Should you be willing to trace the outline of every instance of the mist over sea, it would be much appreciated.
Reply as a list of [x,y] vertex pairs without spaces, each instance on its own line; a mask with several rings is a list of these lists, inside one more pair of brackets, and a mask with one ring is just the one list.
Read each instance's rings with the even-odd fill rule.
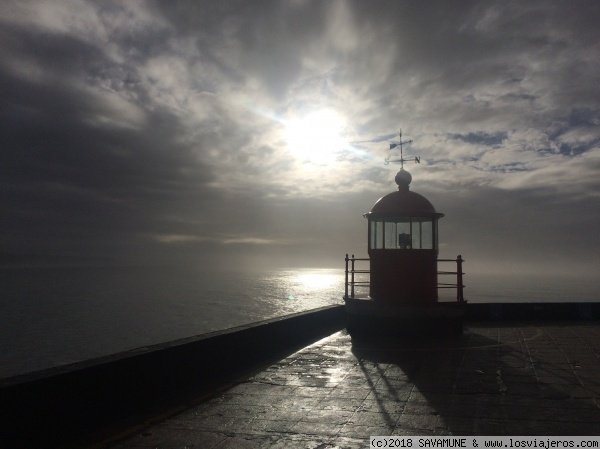
[[[145,346],[229,328],[257,321],[334,304],[343,304],[344,282],[344,269],[295,269],[259,272],[223,272],[205,271],[189,268],[112,268],[66,267],[14,268],[0,268],[0,378],[71,363]],[[518,276],[489,276],[466,273],[465,280],[465,298],[470,302],[531,302],[598,301],[598,280],[588,279]],[[451,300],[456,290],[445,290],[442,299]]]

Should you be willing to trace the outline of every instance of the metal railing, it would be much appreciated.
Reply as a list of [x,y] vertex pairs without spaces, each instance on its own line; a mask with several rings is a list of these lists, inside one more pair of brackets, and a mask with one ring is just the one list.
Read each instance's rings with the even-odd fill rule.
[[[370,287],[370,280],[365,281],[361,280],[356,282],[355,275],[358,274],[363,274],[370,275],[370,269],[356,269],[356,262],[370,262],[370,258],[355,258],[353,253],[350,259],[346,253],[345,260],[345,294],[344,298],[356,298],[355,289],[357,287],[363,289]],[[350,288],[350,297],[348,294]],[[363,294],[364,297],[369,296]]]
[[437,259],[438,263],[441,262],[456,262],[456,271],[438,271],[437,275],[456,275],[456,283],[446,283],[438,282],[438,289],[443,288],[457,288],[457,302],[464,302],[463,290],[465,286],[463,284],[463,277],[462,264],[465,260],[459,254],[456,259]]
[[[368,297],[368,294],[357,294],[356,289],[364,290],[370,288],[370,280],[363,280],[369,277],[370,273],[370,269],[361,268],[357,269],[356,263],[370,262],[370,258],[355,258],[353,253],[350,258],[346,253],[345,260],[345,293],[344,298],[351,298]],[[456,271],[438,271],[437,275],[456,275],[456,283],[438,282],[438,289],[457,288],[456,302],[464,302],[463,290],[465,286],[463,284],[463,277],[462,264],[464,260],[459,254],[456,259],[437,259],[437,262],[456,262]],[[356,280],[356,275],[359,275],[360,280]]]

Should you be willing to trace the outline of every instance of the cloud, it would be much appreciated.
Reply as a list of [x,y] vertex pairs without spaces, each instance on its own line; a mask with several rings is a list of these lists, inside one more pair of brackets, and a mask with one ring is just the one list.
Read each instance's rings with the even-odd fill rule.
[[251,237],[235,237],[231,238],[227,238],[222,240],[222,244],[230,245],[234,244],[235,245],[269,245],[277,242],[273,241],[275,240],[261,238]]
[[153,237],[157,240],[162,243],[172,244],[176,244],[194,242],[200,242],[209,240],[205,237],[194,235],[170,234],[165,235],[158,235]]
[[541,168],[523,173],[518,176],[505,177],[497,184],[501,187],[508,189],[517,189],[521,188],[536,189],[543,191],[550,191],[553,196],[558,197],[564,196],[574,198],[600,198],[600,181],[597,176],[600,171],[600,148],[596,148],[576,157],[568,158],[563,156],[555,158],[552,165],[544,164]]
[[[64,0],[53,2],[5,2],[0,23],[0,120],[3,194],[1,205],[8,217],[1,226],[0,250],[7,253],[98,254],[143,259],[177,249],[183,259],[233,246],[273,251],[283,258],[295,247],[309,260],[364,246],[362,214],[382,195],[394,189],[393,177],[397,167],[382,165],[399,127],[412,142],[406,154],[421,156],[421,165],[411,166],[413,189],[436,198],[441,207],[463,197],[476,206],[512,200],[502,213],[518,223],[524,191],[528,200],[542,197],[556,205],[578,206],[584,230],[597,219],[585,202],[597,202],[600,82],[597,66],[600,8],[596,2],[568,3],[526,2],[404,2],[388,1],[276,2],[110,3]],[[334,161],[327,165],[306,162],[287,147],[285,123],[324,110],[334,111],[344,123]],[[465,247],[473,250],[501,228],[491,219]],[[543,257],[545,244],[531,249],[513,248]],[[579,239],[572,254],[590,254]],[[558,228],[549,226],[547,236],[558,236]],[[559,212],[545,219],[560,221]]]

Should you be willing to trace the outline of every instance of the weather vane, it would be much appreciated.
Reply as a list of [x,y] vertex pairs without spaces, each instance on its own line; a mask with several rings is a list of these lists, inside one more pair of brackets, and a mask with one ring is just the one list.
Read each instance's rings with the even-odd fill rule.
[[[404,162],[408,162],[413,161],[416,163],[420,163],[420,158],[414,155],[414,160],[411,156],[408,160],[403,157],[403,144],[409,144],[413,142],[413,140],[402,141],[402,132],[400,128],[399,133],[399,142],[397,143],[394,142],[390,143],[390,151],[400,146],[400,159],[395,159],[385,158],[385,165],[389,165],[391,163],[400,162],[402,170]],[[396,155],[391,157],[398,157]]]

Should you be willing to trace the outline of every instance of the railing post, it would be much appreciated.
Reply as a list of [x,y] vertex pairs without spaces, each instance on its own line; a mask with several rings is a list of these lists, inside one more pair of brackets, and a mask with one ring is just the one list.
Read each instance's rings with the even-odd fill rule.
[[457,264],[457,301],[459,302],[463,302],[464,298],[463,297],[463,279],[462,264],[463,260],[461,256],[462,255],[458,255],[456,260]]
[[348,297],[348,260],[349,262],[348,254],[346,254],[345,257],[345,294],[344,299],[347,299]]
[[355,293],[354,289],[354,285],[355,279],[354,280],[355,264],[355,257],[353,253],[352,256],[352,262],[351,269],[352,267],[351,276],[351,297],[354,298]]

